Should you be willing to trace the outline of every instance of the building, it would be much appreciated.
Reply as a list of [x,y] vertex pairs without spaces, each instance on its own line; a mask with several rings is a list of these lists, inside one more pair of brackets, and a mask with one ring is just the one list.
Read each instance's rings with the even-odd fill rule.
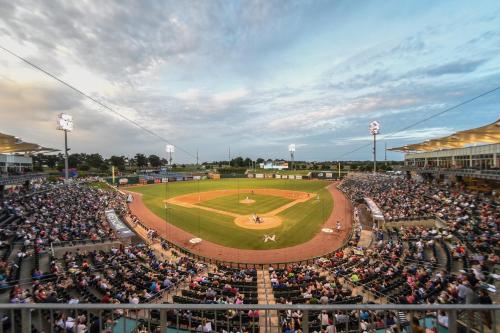
[[389,150],[396,151],[400,151],[405,153],[404,165],[403,170],[416,172],[420,174],[454,178],[458,177],[459,179],[470,178],[500,180],[500,119],[495,122],[478,128],[457,132],[445,137],[425,141],[420,143],[391,148]]
[[25,172],[33,170],[33,164],[32,157],[26,155],[22,155],[14,154],[16,155],[4,154],[0,154],[0,171],[3,173],[11,172],[18,173]]
[[29,186],[30,182],[34,180],[46,177],[46,174],[32,173],[33,167],[32,157],[28,154],[38,152],[47,152],[56,151],[55,149],[47,148],[41,146],[37,144],[22,141],[20,138],[11,135],[0,133],[0,200],[9,187],[14,187],[22,185]]

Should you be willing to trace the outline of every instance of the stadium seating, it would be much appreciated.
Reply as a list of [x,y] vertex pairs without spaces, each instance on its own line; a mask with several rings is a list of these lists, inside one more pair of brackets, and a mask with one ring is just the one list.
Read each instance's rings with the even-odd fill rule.
[[[237,268],[221,265],[208,265],[170,251],[165,239],[161,243],[163,249],[171,254],[162,258],[150,247],[140,242],[84,249],[78,246],[116,239],[102,212],[111,207],[121,216],[127,216],[134,225],[144,225],[137,217],[129,215],[125,197],[118,192],[98,190],[78,181],[71,185],[44,186],[43,190],[11,195],[0,206],[0,296],[4,302],[19,303],[133,303],[166,302],[164,293],[181,285],[186,285],[169,299],[174,303],[195,304],[257,304],[259,300],[257,270],[250,268]],[[282,304],[353,304],[370,302],[412,304],[474,302],[473,291],[492,282],[493,267],[499,263],[497,243],[498,235],[499,208],[491,198],[448,185],[421,183],[399,177],[365,176],[344,179],[340,187],[356,206],[365,197],[370,197],[379,205],[386,219],[385,228],[374,230],[374,240],[368,248],[358,247],[359,233],[344,247],[328,258],[318,258],[311,264],[290,264],[285,267],[269,267],[270,283],[275,301]],[[279,312],[279,322],[284,330],[301,327],[306,319],[309,330],[319,330],[331,324],[339,330],[356,323],[378,329],[391,326],[394,322],[407,323],[396,312],[324,313],[311,310],[305,319],[299,310]],[[168,312],[167,319],[186,328],[196,328],[210,323],[214,327],[224,327],[235,330],[242,325],[248,328],[259,329],[258,313],[229,312],[220,317],[214,312]],[[84,311],[77,314],[55,313],[65,323],[70,315],[77,325],[105,325],[91,313]],[[49,250],[50,246],[71,245],[72,249],[62,255],[55,255]],[[418,219],[432,219],[440,220],[439,226],[419,226]],[[125,313],[119,310],[105,314],[115,320]],[[41,316],[48,317],[49,313],[42,311]],[[148,241],[157,241],[157,234]]]

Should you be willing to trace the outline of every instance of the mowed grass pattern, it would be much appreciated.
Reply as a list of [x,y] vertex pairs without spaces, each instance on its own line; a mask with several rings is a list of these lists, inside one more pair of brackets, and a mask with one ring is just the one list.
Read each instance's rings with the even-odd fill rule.
[[[330,183],[325,181],[263,179],[229,179],[225,180],[215,180],[180,182],[131,187],[131,191],[142,193],[144,202],[154,214],[162,218],[166,218],[170,223],[187,231],[200,238],[229,247],[245,249],[276,249],[296,245],[309,240],[320,231],[321,226],[331,213],[333,206],[333,201],[329,192],[325,187]],[[185,194],[224,189],[239,189],[263,188],[274,188],[307,192],[319,194],[320,200],[313,199],[296,205],[279,214],[284,220],[281,226],[272,229],[262,230],[251,230],[236,226],[232,217],[195,208],[188,208],[175,205],[170,205],[166,211],[163,204],[165,199]],[[263,242],[264,234],[276,234],[276,242]],[[169,229],[165,223],[165,229],[158,231],[169,233]]]
[[[294,200],[270,195],[251,194],[247,193],[242,193],[240,194],[228,195],[213,199],[200,202],[198,205],[217,209],[243,215],[249,215],[254,213],[259,214],[263,214],[272,211]],[[255,201],[256,202],[249,204],[240,203],[239,201],[247,198]]]

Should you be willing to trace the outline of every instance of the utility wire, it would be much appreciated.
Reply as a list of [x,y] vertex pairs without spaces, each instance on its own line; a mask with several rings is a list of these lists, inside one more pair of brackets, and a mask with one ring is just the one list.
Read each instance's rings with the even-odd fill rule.
[[[442,111],[436,113],[428,117],[418,121],[403,128],[385,135],[384,136],[384,140],[395,135],[422,123],[456,109],[462,106],[472,102],[476,100],[492,93],[496,91],[500,90],[500,86],[499,86],[468,99],[450,107]],[[371,142],[338,156],[338,158],[351,154],[371,145]]]
[[196,156],[183,148],[174,144],[162,136],[147,128],[140,124],[136,121],[128,117],[116,110],[93,97],[60,78],[23,57],[0,45],[0,49],[1,49],[11,55],[25,63],[55,80],[83,96],[107,110],[131,123],[140,129],[153,136],[159,139],[168,144],[174,145],[175,147],[189,156],[196,158]]

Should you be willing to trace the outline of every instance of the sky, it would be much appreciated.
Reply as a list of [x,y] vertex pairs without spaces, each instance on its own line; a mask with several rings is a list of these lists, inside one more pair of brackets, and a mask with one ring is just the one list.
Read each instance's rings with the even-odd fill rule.
[[[371,147],[356,149],[371,142],[368,127],[372,119],[381,122],[377,159],[384,159],[384,148],[419,142],[496,121],[500,114],[500,91],[385,139],[384,137],[429,116],[500,85],[500,1],[320,1],[294,0],[230,1],[23,1],[0,0],[0,45],[53,74],[175,145],[174,162],[192,163],[198,149],[200,161],[227,160],[229,145],[233,156],[276,158],[288,158],[287,144],[296,143],[295,160],[371,160]],[[75,130],[68,135],[71,152],[99,152],[105,156],[120,155],[133,156],[137,152],[166,156],[165,143],[0,49],[0,132],[18,136],[24,140],[63,150],[63,133],[55,128],[57,115],[62,112],[73,115]],[[388,152],[387,159],[403,159],[402,153]]]

